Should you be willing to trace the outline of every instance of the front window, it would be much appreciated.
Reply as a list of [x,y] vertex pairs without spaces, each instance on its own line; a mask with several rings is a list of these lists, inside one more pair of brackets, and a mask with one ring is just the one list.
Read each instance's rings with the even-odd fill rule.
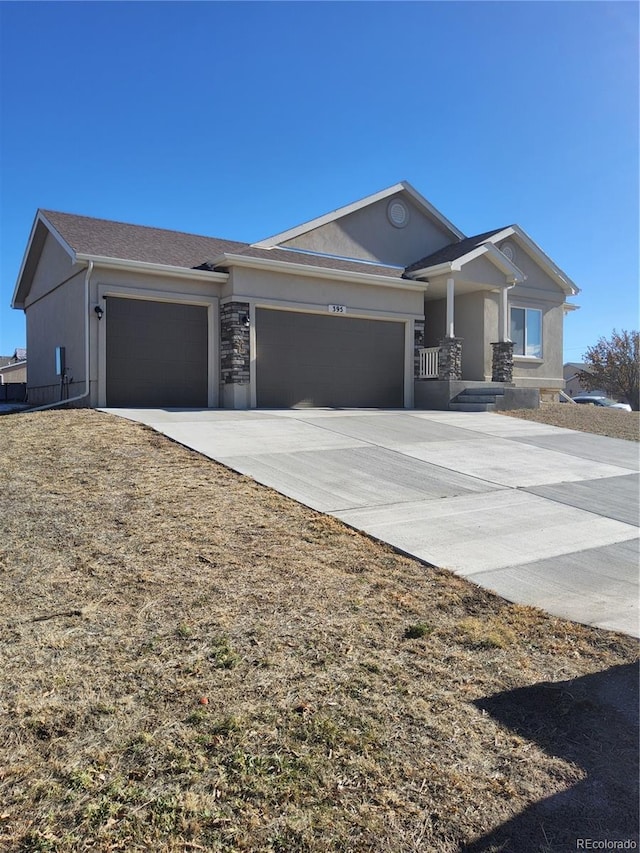
[[510,336],[514,344],[514,355],[542,358],[542,311],[538,309],[531,309],[511,307],[510,314]]

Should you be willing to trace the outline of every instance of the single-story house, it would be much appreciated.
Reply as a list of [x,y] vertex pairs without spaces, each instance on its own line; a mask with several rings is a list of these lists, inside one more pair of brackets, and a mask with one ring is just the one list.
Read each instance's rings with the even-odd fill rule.
[[579,372],[586,369],[586,364],[582,363],[578,363],[568,362],[563,365],[563,374],[565,381],[565,393],[572,397],[578,394],[585,393],[583,386],[580,383],[578,378]]
[[27,351],[23,348],[16,348],[11,356],[0,356],[0,384],[19,383],[26,383],[27,379]]
[[84,406],[267,407],[442,407],[442,390],[494,383],[556,395],[563,387],[563,318],[577,287],[517,224],[468,237],[405,181],[269,238],[250,244],[45,210],[37,211],[11,305],[26,312],[30,403],[43,405],[63,399]]

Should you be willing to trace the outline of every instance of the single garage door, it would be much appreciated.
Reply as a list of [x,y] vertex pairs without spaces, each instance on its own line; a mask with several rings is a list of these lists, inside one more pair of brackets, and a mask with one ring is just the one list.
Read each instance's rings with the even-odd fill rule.
[[108,406],[151,406],[206,407],[208,402],[208,328],[206,307],[175,303],[108,297],[105,315],[107,343],[106,348],[106,397]]
[[378,321],[329,315],[308,314],[267,309],[256,309],[256,357],[257,403],[259,407],[287,408],[298,406],[361,407],[402,407],[404,384],[404,324],[399,322]]

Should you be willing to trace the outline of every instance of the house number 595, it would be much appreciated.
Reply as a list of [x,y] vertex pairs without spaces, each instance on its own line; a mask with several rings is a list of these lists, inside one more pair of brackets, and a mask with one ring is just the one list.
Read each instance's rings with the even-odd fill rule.
[[346,305],[335,305],[331,304],[333,305],[328,305],[328,312],[336,314],[346,314]]

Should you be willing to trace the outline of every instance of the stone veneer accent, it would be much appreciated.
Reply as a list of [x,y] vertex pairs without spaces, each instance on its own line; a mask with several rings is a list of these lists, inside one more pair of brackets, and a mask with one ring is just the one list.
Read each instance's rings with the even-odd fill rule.
[[250,329],[244,326],[241,318],[249,316],[250,308],[249,303],[237,302],[229,302],[221,306],[220,313],[221,333],[220,337],[221,379],[224,384],[248,384],[250,380]]
[[424,346],[424,338],[425,320],[414,320],[414,378],[419,379],[420,363],[420,351]]
[[492,382],[504,382],[511,383],[513,379],[513,351],[514,343],[509,341],[490,343],[493,349],[492,362]]
[[446,337],[441,340],[439,345],[440,349],[439,354],[438,380],[458,380],[462,379],[462,338],[454,337]]

